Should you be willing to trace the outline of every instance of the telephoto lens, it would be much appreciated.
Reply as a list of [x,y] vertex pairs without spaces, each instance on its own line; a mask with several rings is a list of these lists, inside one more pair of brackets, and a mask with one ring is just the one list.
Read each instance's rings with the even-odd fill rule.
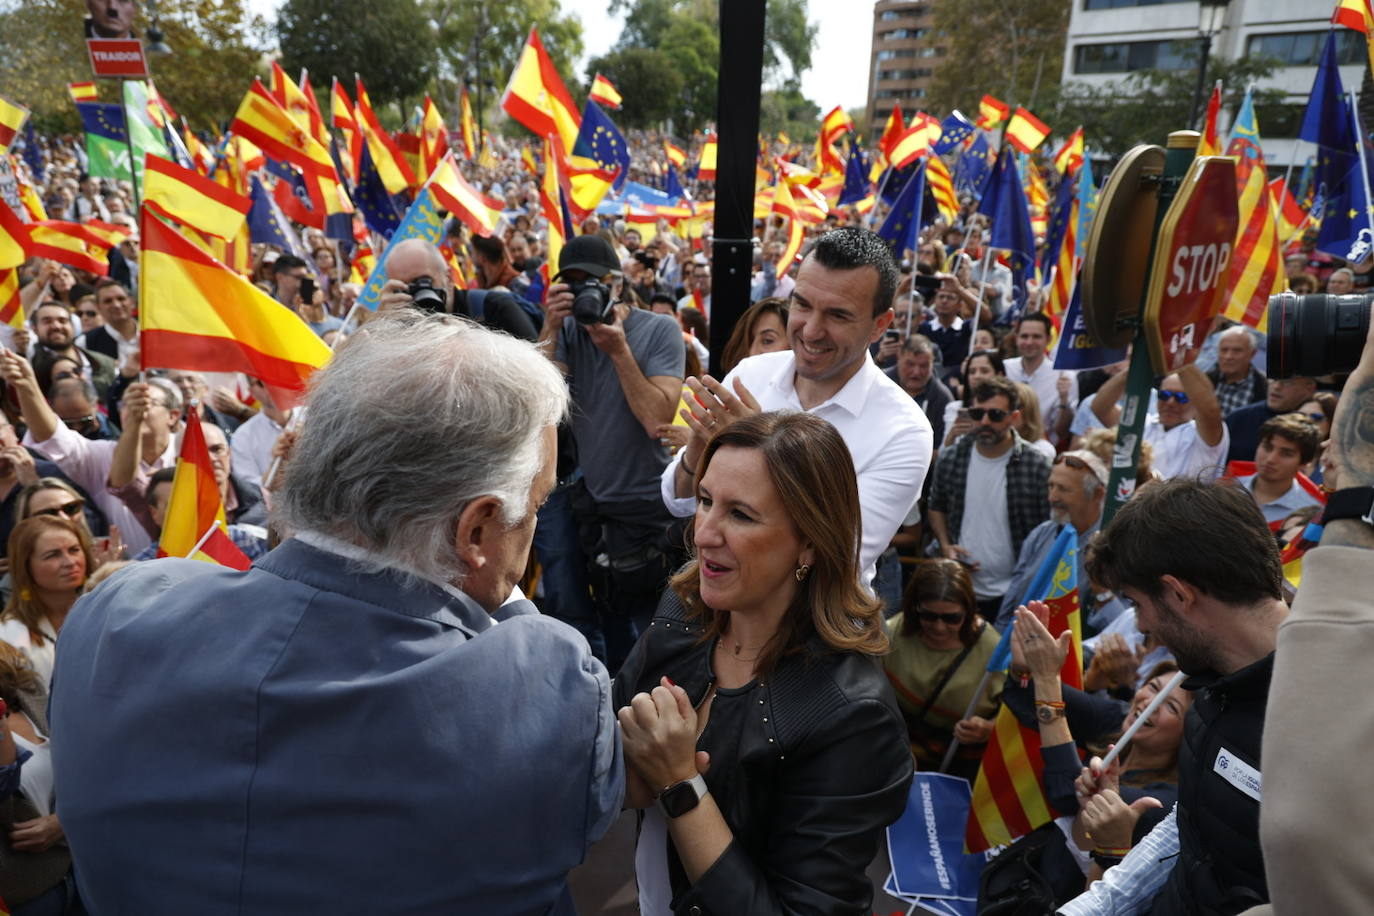
[[1268,307],[1267,376],[1272,379],[1325,376],[1353,371],[1358,364],[1369,329],[1370,311],[1374,293],[1343,295],[1317,294],[1299,295],[1289,291],[1270,297]]

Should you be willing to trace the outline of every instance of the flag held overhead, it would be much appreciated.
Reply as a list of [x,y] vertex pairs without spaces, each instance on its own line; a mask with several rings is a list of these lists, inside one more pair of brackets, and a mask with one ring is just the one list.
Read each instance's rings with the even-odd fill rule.
[[194,172],[160,157],[148,153],[145,168],[144,200],[151,209],[182,224],[225,239],[232,238],[243,225],[252,204],[252,200]]

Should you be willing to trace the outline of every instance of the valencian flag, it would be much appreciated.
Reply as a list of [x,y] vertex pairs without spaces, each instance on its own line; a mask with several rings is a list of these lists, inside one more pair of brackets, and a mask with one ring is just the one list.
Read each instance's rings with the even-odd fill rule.
[[1024,107],[1018,107],[1006,129],[1006,140],[1019,151],[1029,155],[1050,135],[1051,129]]
[[614,85],[605,77],[601,73],[596,73],[589,95],[589,99],[613,109],[618,109],[622,106],[623,98]]
[[1059,332],[1063,330],[1062,316],[1066,312],[1077,274],[1077,238],[1079,207],[1076,178],[1067,177],[1059,183],[1047,229],[1045,246],[1042,251],[1040,269],[1042,277],[1050,278],[1049,298],[1044,309]]
[[149,154],[146,160],[143,199],[146,205],[155,212],[199,231],[226,239],[233,238],[242,226],[252,205],[251,198],[232,191],[211,180],[162,158]]
[[428,94],[424,98],[420,137],[420,170],[422,174],[429,175],[445,157],[449,150],[448,130],[436,105]]
[[[1049,804],[1043,785],[1039,730],[1022,725],[1007,706],[1001,706],[973,788],[972,805],[964,842],[969,852],[977,852],[1008,843],[1052,820],[1057,814]],[[1079,595],[1077,577],[1077,532],[1073,525],[1066,523],[1023,598],[1027,602],[1038,599],[1049,606],[1048,631],[1056,640],[1066,629],[1073,634],[1072,650],[1066,658],[1061,673],[1064,684],[1082,689],[1082,657]],[[1012,627],[1008,626],[988,664],[987,671],[1002,672],[1010,666]]]
[[541,137],[553,135],[560,139],[564,152],[570,152],[577,138],[580,125],[577,109],[562,79],[543,45],[536,28],[532,27],[500,103],[501,108],[514,119]]
[[993,129],[1003,122],[1010,112],[1009,106],[991,95],[984,95],[979,104],[979,114],[975,122],[977,127],[987,130]]
[[142,220],[139,297],[141,351],[146,365],[203,372],[240,372],[262,380],[278,407],[287,411],[301,402],[309,376],[328,361],[331,351],[300,317],[145,210]]
[[223,503],[196,406],[187,407],[186,424],[162,531],[158,543],[157,557],[186,557],[243,571],[250,568],[251,562],[232,541],[228,534]]
[[628,144],[619,129],[594,101],[588,99],[582,114],[581,125],[572,150],[573,155],[594,160],[603,170],[619,171],[612,188],[618,190],[623,187],[628,178],[631,159]]
[[1228,318],[1256,328],[1262,332],[1267,330],[1267,298],[1287,288],[1281,249],[1251,92],[1247,90],[1243,103],[1234,123],[1227,154],[1237,161],[1236,176],[1239,204],[1239,228],[1231,256],[1228,286],[1223,314]]
[[562,188],[558,173],[558,159],[552,145],[552,138],[546,137],[544,141],[544,172],[540,188],[540,209],[548,225],[547,258],[541,269],[546,289],[549,281],[549,265],[557,265],[561,250],[573,233],[572,221],[563,197]]
[[357,123],[352,104],[336,76],[331,85],[331,124],[341,131],[348,155],[343,158],[344,173],[348,180],[357,182],[357,168],[361,153],[362,135]]

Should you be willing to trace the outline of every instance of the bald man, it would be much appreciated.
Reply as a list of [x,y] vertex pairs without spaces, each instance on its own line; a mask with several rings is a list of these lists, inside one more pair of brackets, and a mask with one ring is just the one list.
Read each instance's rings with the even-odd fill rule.
[[380,310],[387,310],[415,305],[409,289],[416,280],[427,277],[443,297],[445,311],[466,316],[491,328],[531,341],[537,339],[539,331],[530,315],[510,293],[490,290],[455,291],[449,266],[438,247],[422,239],[415,238],[399,242],[388,256],[384,266],[387,278],[379,296]]

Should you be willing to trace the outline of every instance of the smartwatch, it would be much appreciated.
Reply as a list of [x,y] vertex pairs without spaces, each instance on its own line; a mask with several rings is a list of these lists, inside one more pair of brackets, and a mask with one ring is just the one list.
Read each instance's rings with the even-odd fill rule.
[[698,774],[689,779],[678,783],[664,790],[657,798],[657,804],[666,818],[674,819],[696,808],[709,789],[702,775]]
[[1322,524],[1337,520],[1359,520],[1374,527],[1374,487],[1355,487],[1341,489],[1330,495],[1320,517]]

